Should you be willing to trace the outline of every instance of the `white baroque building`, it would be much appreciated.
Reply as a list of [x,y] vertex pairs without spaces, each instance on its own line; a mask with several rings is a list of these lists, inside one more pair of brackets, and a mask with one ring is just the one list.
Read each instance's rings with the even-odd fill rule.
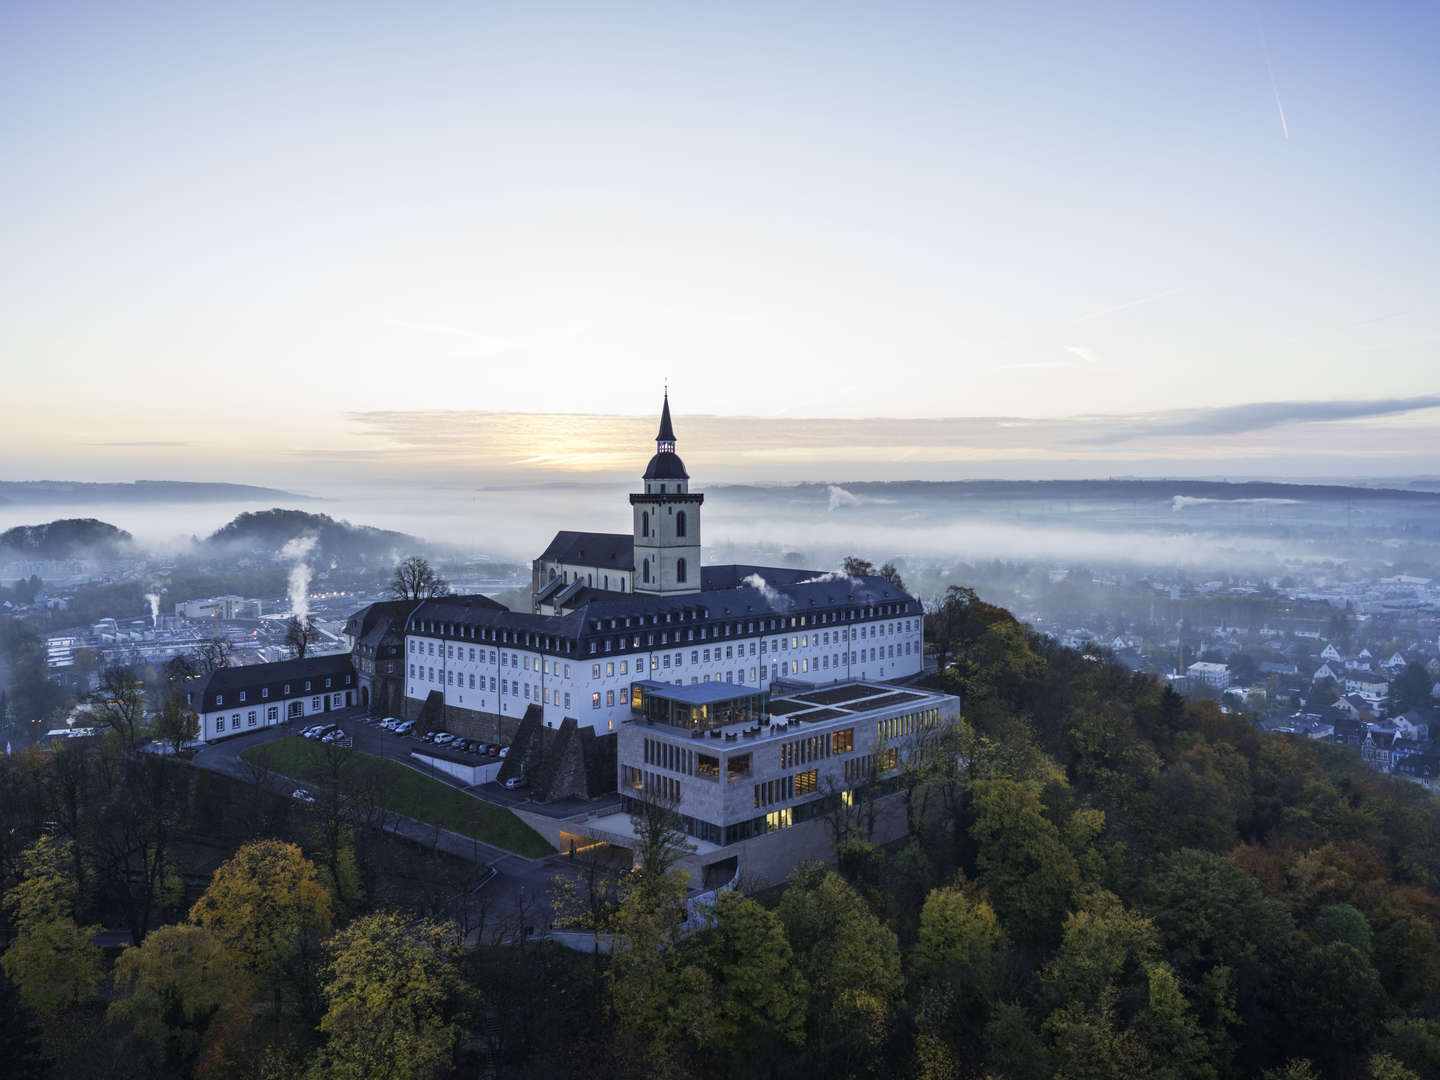
[[530,709],[538,709],[546,727],[557,728],[568,718],[599,735],[613,734],[630,715],[633,684],[646,680],[679,686],[721,683],[767,690],[776,680],[812,684],[900,679],[923,671],[923,613],[920,601],[881,578],[747,565],[701,565],[701,520],[704,495],[694,491],[677,447],[666,396],[654,453],[642,477],[643,491],[630,495],[632,533],[560,532],[534,564],[531,612],[499,610],[475,599],[452,597],[424,601],[410,614],[404,631],[406,715],[417,716],[427,704],[450,724],[507,741]]

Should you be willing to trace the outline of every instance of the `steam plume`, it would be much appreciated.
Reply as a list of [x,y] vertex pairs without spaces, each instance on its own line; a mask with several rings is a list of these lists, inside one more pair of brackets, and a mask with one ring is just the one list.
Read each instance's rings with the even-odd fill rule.
[[774,589],[759,573],[750,575],[742,579],[741,585],[756,589],[764,598],[773,610],[780,611],[788,610],[793,604],[790,599]]
[[152,620],[152,628],[158,628],[158,616],[159,612],[160,598],[157,593],[152,592],[145,594],[145,598],[148,602],[151,610]]
[[802,585],[807,584],[841,582],[856,585],[860,583],[858,579],[839,571],[832,571],[814,577],[805,579],[797,583]]
[[293,562],[288,581],[289,594],[292,611],[302,623],[309,618],[308,590],[311,574],[311,569],[306,559],[316,545],[316,538],[312,536],[302,536],[290,540],[280,549],[279,556],[280,560]]

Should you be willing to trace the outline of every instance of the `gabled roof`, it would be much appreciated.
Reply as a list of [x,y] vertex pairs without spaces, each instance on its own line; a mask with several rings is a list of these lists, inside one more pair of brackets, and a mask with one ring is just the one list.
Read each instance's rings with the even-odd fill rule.
[[606,533],[563,530],[557,533],[540,557],[541,560],[574,564],[621,571],[634,571],[634,535],[629,533]]
[[[338,677],[342,680],[329,689],[336,690],[353,685],[354,670],[350,654],[342,653],[288,660],[271,663],[221,668],[211,674],[201,693],[201,703],[197,711],[207,711],[215,707],[215,695],[236,695],[241,691],[254,691],[256,696],[246,701],[253,706],[263,700],[258,692],[263,688],[271,688],[270,698],[277,700],[283,697],[285,684],[291,685],[291,697],[309,692],[303,689],[305,680],[315,682],[326,677]],[[228,699],[228,706],[239,705],[238,697],[233,696]],[[313,692],[320,693],[321,687],[315,687]]]

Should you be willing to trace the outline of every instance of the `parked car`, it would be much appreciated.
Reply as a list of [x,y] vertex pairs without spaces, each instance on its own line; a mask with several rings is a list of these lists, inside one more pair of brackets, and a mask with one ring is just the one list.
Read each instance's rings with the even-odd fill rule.
[[296,800],[304,802],[308,804],[314,804],[316,801],[315,797],[305,789],[300,788],[294,790],[291,797]]
[[446,732],[441,732],[436,735],[434,742],[438,746],[446,745],[454,741],[456,735]]
[[345,732],[341,729],[337,727],[326,734],[322,737],[321,741],[328,744],[333,744],[338,743],[345,738]]
[[507,758],[509,751],[510,747],[501,747],[498,752],[498,756],[502,759]]
[[422,741],[427,742],[434,742],[440,733],[440,732],[433,730],[425,733],[421,738]]
[[463,738],[458,738],[451,745],[451,749],[461,752],[467,752],[471,745],[470,741]]
[[497,757],[501,748],[500,744],[486,744],[483,749],[488,756]]
[[407,720],[400,723],[393,728],[394,732],[399,735],[409,735],[413,730],[416,723],[412,720]]
[[386,717],[380,721],[380,727],[387,730],[393,730],[400,722],[398,718],[392,717]]
[[524,787],[528,782],[522,775],[508,779],[504,783],[505,788],[512,790]]

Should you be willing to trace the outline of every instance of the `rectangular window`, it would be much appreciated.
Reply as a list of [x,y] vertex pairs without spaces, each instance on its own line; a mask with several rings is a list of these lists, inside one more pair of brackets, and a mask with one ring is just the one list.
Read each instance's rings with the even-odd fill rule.
[[794,791],[796,796],[810,795],[816,793],[818,786],[818,775],[817,770],[812,769],[799,773],[794,777]]
[[267,722],[274,723],[278,721],[279,715],[279,709],[275,706],[271,706],[267,711]]
[[598,679],[600,676],[600,665],[597,663],[592,665],[592,678]]
[[690,662],[693,663],[699,663],[699,650],[692,650]]
[[600,692],[597,691],[592,694],[592,709],[599,709],[601,704],[601,697]]
[[239,701],[243,704],[246,700],[246,691],[239,691]]
[[832,752],[838,754],[852,752],[854,748],[854,728],[832,733]]
[[321,700],[318,696],[313,698],[312,697],[311,707],[312,711],[319,711],[321,706]]
[[247,726],[251,727],[256,726],[257,720],[257,716],[256,712],[252,710],[247,712]]
[[216,698],[215,703],[217,707],[223,706],[223,695],[216,694]]
[[612,689],[606,692],[606,702],[607,706],[613,706],[615,703],[615,693]]
[[571,707],[571,695],[568,691],[564,695],[564,706],[567,710]]

